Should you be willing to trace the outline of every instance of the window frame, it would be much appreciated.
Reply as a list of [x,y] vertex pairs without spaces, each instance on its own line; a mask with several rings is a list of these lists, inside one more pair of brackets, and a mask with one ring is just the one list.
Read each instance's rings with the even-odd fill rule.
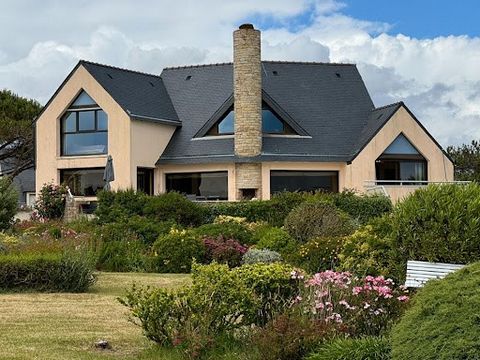
[[[66,184],[65,177],[65,172],[72,172],[96,170],[100,170],[104,172],[105,168],[106,167],[86,167],[84,168],[65,168],[59,169],[59,172],[60,184],[64,184],[68,186],[68,184]],[[98,195],[77,195],[72,192],[72,195],[76,197],[95,197]]]
[[205,196],[195,194],[195,199],[191,199],[194,201],[229,201],[229,184],[230,180],[229,175],[229,170],[214,170],[212,171],[199,171],[177,172],[170,172],[164,174],[165,188],[165,192],[177,191],[186,196],[194,194],[189,194],[183,193],[178,190],[173,189],[169,189],[169,181],[168,177],[174,175],[182,175],[187,176],[185,175],[200,174],[221,174],[225,176],[226,180],[226,197],[222,198],[215,196],[215,200],[212,195],[211,199],[207,198],[203,199],[201,198]]
[[[108,114],[104,113],[107,115],[107,126],[106,130],[98,130],[98,112],[101,111],[106,112],[98,106],[86,105],[82,106],[71,106],[68,110],[64,112],[60,118],[60,155],[63,157],[90,156],[102,156],[108,154],[109,141],[108,132],[109,123],[108,118]],[[107,133],[107,142],[105,151],[101,153],[87,153],[67,154],[64,147],[65,143],[65,135],[84,134],[95,134],[97,133]],[[79,130],[80,114],[82,112],[94,112],[94,130]],[[75,115],[75,127],[76,131],[66,131],[64,127],[64,121],[65,117],[72,113],[76,114]]]
[[325,191],[331,193],[338,193],[340,190],[340,172],[337,170],[314,170],[308,169],[310,170],[292,169],[271,169],[270,171],[269,178],[270,196],[285,191],[290,191],[288,190],[276,191],[272,191],[272,173],[280,172],[287,173],[334,173],[334,175],[327,175],[330,177],[335,176],[336,182],[332,188],[332,192],[325,189],[320,188],[315,190],[299,190],[302,191]]

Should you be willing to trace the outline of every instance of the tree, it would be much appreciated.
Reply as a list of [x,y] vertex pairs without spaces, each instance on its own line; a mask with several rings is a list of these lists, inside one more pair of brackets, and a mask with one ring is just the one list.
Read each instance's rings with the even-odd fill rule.
[[0,90],[0,163],[2,167],[2,175],[6,175],[13,177],[25,170],[33,166],[34,156],[34,119],[40,112],[42,107],[37,101],[21,97],[8,90]]
[[451,156],[454,161],[455,165],[455,180],[474,181],[480,182],[480,142],[474,140],[469,144],[465,144],[458,146],[449,146],[447,149],[448,154]]

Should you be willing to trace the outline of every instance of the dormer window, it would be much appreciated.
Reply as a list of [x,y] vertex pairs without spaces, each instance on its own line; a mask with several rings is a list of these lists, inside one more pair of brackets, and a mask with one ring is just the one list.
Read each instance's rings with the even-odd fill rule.
[[108,119],[107,115],[84,90],[82,91],[68,109],[61,119],[61,156],[68,156],[95,155],[107,154],[108,150]]
[[[273,111],[267,104],[263,103],[262,106],[262,132],[265,134],[295,135],[297,133]],[[234,109],[232,106],[218,122],[207,132],[206,136],[227,135],[234,135]]]

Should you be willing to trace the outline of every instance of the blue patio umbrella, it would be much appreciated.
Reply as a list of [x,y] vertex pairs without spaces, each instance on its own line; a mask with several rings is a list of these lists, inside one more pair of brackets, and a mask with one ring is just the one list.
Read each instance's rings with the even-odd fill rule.
[[110,183],[111,182],[115,180],[114,174],[113,161],[112,157],[110,154],[107,159],[107,162],[105,168],[103,177],[103,181],[105,182],[103,190],[109,191],[111,190]]

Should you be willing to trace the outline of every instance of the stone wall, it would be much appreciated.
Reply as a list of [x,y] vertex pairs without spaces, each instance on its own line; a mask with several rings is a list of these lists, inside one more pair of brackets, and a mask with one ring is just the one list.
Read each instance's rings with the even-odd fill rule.
[[257,163],[237,163],[235,167],[236,199],[243,199],[243,190],[248,189],[255,189],[255,197],[261,200],[262,196],[262,177],[261,164]]

